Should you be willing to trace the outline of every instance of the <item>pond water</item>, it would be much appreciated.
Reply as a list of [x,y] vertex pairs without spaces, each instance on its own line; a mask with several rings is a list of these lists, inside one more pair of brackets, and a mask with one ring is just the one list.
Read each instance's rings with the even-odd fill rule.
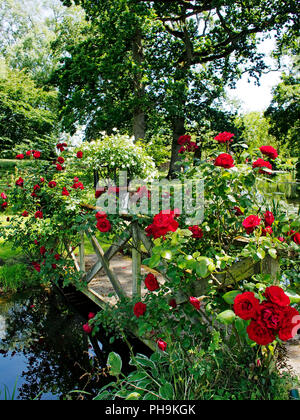
[[83,297],[80,303],[80,310],[76,309],[68,304],[59,293],[43,289],[15,295],[9,298],[0,298],[0,400],[9,399],[15,394],[14,399],[23,400],[39,399],[44,400],[74,399],[79,398],[79,393],[69,393],[73,390],[84,390],[95,396],[99,388],[112,380],[103,374],[102,369],[106,367],[107,356],[110,351],[117,351],[128,364],[128,350],[124,343],[115,343],[113,347],[109,343],[109,338],[103,333],[102,340],[90,338],[83,331],[82,326],[86,321],[88,312],[98,309]]

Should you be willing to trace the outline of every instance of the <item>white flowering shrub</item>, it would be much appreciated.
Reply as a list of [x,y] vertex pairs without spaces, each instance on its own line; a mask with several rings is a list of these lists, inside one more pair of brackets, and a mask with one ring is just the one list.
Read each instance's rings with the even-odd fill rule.
[[131,180],[137,178],[145,180],[150,180],[156,177],[158,173],[153,158],[148,155],[143,148],[136,145],[131,137],[117,133],[117,134],[105,137],[101,140],[83,144],[81,148],[84,158],[84,164],[89,168],[99,171],[101,178],[109,179],[117,181],[120,172],[126,171],[128,179]]

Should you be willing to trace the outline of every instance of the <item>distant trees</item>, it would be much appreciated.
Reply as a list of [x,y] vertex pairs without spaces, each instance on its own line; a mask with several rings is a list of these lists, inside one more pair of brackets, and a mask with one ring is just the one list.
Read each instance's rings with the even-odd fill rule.
[[38,148],[45,152],[43,158],[50,154],[48,143],[52,145],[54,141],[51,137],[55,132],[57,125],[57,93],[53,91],[46,91],[42,88],[38,88],[33,80],[27,75],[23,71],[13,70],[6,65],[4,61],[0,61],[0,157],[14,157],[14,151],[18,150],[18,145],[23,144],[24,147]]
[[148,127],[153,128],[153,121],[157,119],[172,131],[172,154],[170,176],[174,173],[178,152],[177,138],[185,132],[188,126],[200,124],[208,110],[222,94],[224,85],[234,83],[245,70],[258,77],[266,67],[262,55],[257,52],[258,33],[261,37],[275,30],[279,41],[283,36],[292,36],[297,19],[297,2],[293,0],[282,2],[275,0],[247,0],[239,3],[221,0],[215,1],[158,0],[149,2],[141,0],[104,0],[97,2],[90,0],[61,0],[68,6],[74,3],[82,5],[89,19],[89,29],[85,41],[68,50],[69,54],[64,61],[59,78],[63,106],[62,115],[66,125],[72,128],[77,121],[86,122],[91,136],[104,129],[109,129],[114,121],[116,128],[131,129],[137,138],[147,136]]

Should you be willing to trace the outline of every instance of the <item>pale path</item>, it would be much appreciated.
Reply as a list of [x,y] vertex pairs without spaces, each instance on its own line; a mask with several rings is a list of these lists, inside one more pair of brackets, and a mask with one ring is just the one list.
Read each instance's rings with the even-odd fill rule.
[[293,370],[300,380],[300,335],[297,335],[295,339],[290,341],[286,346],[287,350],[288,359],[287,363],[293,368]]

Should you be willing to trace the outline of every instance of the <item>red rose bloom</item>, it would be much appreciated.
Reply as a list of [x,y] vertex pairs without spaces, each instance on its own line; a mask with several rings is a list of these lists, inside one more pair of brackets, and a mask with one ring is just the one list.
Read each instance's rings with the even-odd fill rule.
[[298,232],[296,232],[293,237],[293,241],[298,245],[300,245],[300,233]]
[[196,310],[200,310],[201,304],[201,303],[198,299],[194,297],[190,297],[189,299],[190,303],[194,306]]
[[236,216],[240,216],[244,215],[243,211],[237,206],[234,207],[235,213]]
[[24,159],[24,155],[22,154],[18,154],[16,157],[16,159],[20,160]]
[[258,216],[252,215],[248,216],[243,222],[243,226],[246,230],[247,234],[249,234],[253,233],[256,227],[260,225],[261,221],[261,220]]
[[33,153],[33,157],[36,159],[40,158],[41,156],[41,152],[37,151],[36,151]]
[[31,150],[30,150],[26,152],[26,156],[31,156],[32,152]]
[[88,315],[88,319],[90,320],[94,318],[95,317],[95,313],[90,312]]
[[193,238],[198,239],[202,239],[204,234],[203,235],[203,231],[199,226],[195,225],[196,226],[191,226],[187,228],[193,233]]
[[88,334],[91,334],[93,330],[93,328],[87,323],[88,324],[84,324],[83,327],[83,331]]
[[57,171],[62,171],[63,169],[61,165],[59,164],[57,164],[56,167]]
[[215,138],[219,143],[223,143],[232,142],[233,140],[234,134],[233,134],[229,132],[224,132],[222,133],[221,133],[217,136]]
[[8,204],[7,202],[3,202],[1,205],[1,206],[3,209],[7,208]]
[[271,235],[273,234],[273,230],[272,227],[268,226],[266,228],[262,229],[262,236],[267,236],[267,234]]
[[139,318],[139,317],[144,315],[145,313],[147,308],[145,304],[141,302],[139,302],[135,304],[134,309],[135,310],[133,310],[136,317]]
[[267,211],[264,216],[265,224],[267,226],[272,226],[275,220],[275,218],[272,212],[268,211]]
[[235,314],[244,320],[249,320],[255,318],[256,318],[257,314],[259,311],[259,304],[260,304],[259,300],[255,298],[255,296],[253,292],[246,292],[240,295],[239,295],[235,298],[234,305],[234,310]]
[[24,183],[24,180],[20,177],[16,182],[16,186],[18,186],[23,187]]
[[62,157],[58,157],[57,161],[61,164],[63,164],[65,161],[66,160]]
[[23,217],[28,217],[29,215],[28,211],[24,211],[22,214]]
[[187,144],[191,142],[191,136],[189,135],[184,135],[180,137],[179,136],[178,143],[179,145],[183,145]]
[[46,249],[43,245],[40,249],[40,253],[41,255],[45,255],[46,251]]
[[[258,159],[258,160],[254,162],[252,166],[254,170],[255,169],[258,168],[266,168],[272,171],[273,167],[272,166],[269,162],[265,161],[262,159]],[[259,171],[259,173],[264,174],[269,173],[261,169]]]
[[214,165],[220,167],[222,167],[228,169],[234,167],[234,160],[230,154],[224,153],[222,154],[220,154],[215,161]]
[[71,187],[74,189],[79,189],[84,190],[84,185],[80,182],[75,182],[73,186]]
[[260,306],[260,311],[258,321],[259,322],[275,332],[279,331],[283,325],[284,319],[284,313],[282,309],[282,308],[275,304],[274,303],[265,301]]
[[99,221],[98,219],[97,226],[96,224],[98,230],[103,233],[109,232],[111,229],[111,225],[108,219],[100,219]]
[[55,188],[57,184],[55,181],[50,181],[48,184],[49,187],[51,188]]
[[82,151],[78,151],[77,154],[77,158],[81,159],[83,156],[83,152]]
[[272,330],[268,329],[267,327],[256,321],[253,320],[247,328],[247,332],[250,339],[260,345],[264,345],[265,346],[272,343],[275,339],[275,336]]
[[289,305],[290,305],[290,300],[288,296],[284,293],[283,289],[277,286],[271,286],[266,289],[264,296],[267,298],[268,302],[269,301],[276,304],[281,307],[285,307]]
[[97,212],[95,216],[97,220],[107,219],[107,214],[105,212],[101,211]]
[[147,232],[147,236],[153,236],[154,238],[155,239],[160,237],[164,237],[168,232],[174,232],[178,229],[179,225],[179,224],[174,218],[176,213],[172,212],[168,212],[162,211],[159,214],[154,217],[153,222],[150,226],[149,226],[144,230]]
[[34,216],[37,220],[39,217],[39,219],[43,219],[43,212],[41,211],[37,211]]
[[59,261],[60,259],[60,255],[59,254],[55,254],[54,257],[56,261]]
[[64,187],[62,193],[63,196],[69,196],[70,194],[66,188],[67,187]]
[[6,194],[3,192],[2,191],[1,195],[0,195],[3,200],[6,200],[7,198]]
[[167,343],[162,340],[163,339],[158,339],[157,342],[157,344],[160,350],[163,350],[161,351],[165,352],[167,348]]
[[145,285],[149,291],[155,291],[159,289],[159,284],[156,277],[151,273],[149,273],[145,279]]
[[169,306],[170,306],[174,309],[178,308],[177,307],[177,303],[175,299],[171,299],[169,302]]
[[274,160],[278,157],[278,153],[276,149],[271,146],[263,146],[259,148],[262,154],[267,156],[271,159]]

